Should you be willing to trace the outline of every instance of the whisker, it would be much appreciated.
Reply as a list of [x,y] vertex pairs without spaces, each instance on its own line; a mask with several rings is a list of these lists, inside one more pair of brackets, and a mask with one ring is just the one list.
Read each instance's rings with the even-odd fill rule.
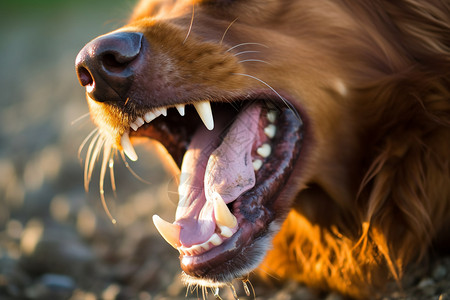
[[92,177],[93,171],[95,167],[95,164],[99,156],[101,149],[105,143],[106,139],[104,136],[100,135],[100,136],[94,149],[92,153],[92,156],[89,164],[88,175],[88,182],[90,182]]
[[100,132],[97,132],[91,141],[86,154],[86,157],[84,169],[84,184],[86,192],[88,191],[89,187],[88,173],[90,162],[92,158],[91,154],[100,136]]
[[[242,280],[243,285],[244,289],[245,292],[248,297],[253,293],[253,298],[256,300],[256,295],[255,290],[253,286],[248,277],[246,279]],[[250,285],[252,292],[252,293],[250,291],[248,287],[248,285]]]
[[262,60],[254,59],[247,59],[245,60],[239,61],[239,63],[248,62],[260,62],[268,64],[271,64],[267,62]]
[[236,48],[247,45],[256,45],[261,46],[266,48],[270,48],[269,47],[263,44],[259,43],[247,42],[249,43],[243,43],[236,45],[232,47],[225,51],[228,52]]
[[88,135],[83,141],[80,146],[78,150],[78,158],[81,162],[82,158],[81,160],[81,154],[82,150],[86,144],[89,139],[100,129],[98,127],[96,128],[89,133]]
[[224,33],[222,36],[222,37],[219,44],[221,45],[222,44],[226,34],[227,34],[228,31],[231,27],[237,20],[239,18],[234,19],[230,24],[229,24]]
[[90,115],[90,112],[88,112],[84,114],[77,118],[71,122],[71,126],[72,126],[77,123],[84,119]]
[[258,53],[261,51],[257,51],[253,50],[254,51],[242,51],[235,54],[233,55],[235,56],[242,55],[240,54],[254,53]]
[[115,179],[114,170],[114,156],[117,150],[115,150],[115,151],[111,153],[111,156],[109,160],[109,164],[110,176],[111,185],[114,195],[115,198],[117,198],[116,189]]
[[106,171],[107,166],[111,158],[111,153],[112,143],[110,139],[106,139],[102,142],[103,150],[103,158],[101,166],[100,177],[99,185],[101,202],[104,209],[107,215],[113,224],[116,224],[117,222],[115,218],[113,218],[106,203],[105,195],[104,190],[104,182]]
[[301,121],[301,119],[296,110],[292,108],[292,107],[287,100],[283,97],[272,87],[268,84],[262,80],[258,78],[251,75],[240,73],[233,73],[233,75],[238,75],[248,77],[256,80],[268,87],[271,90],[279,97],[286,106],[287,107],[293,112],[298,119],[299,120]]
[[186,288],[185,298],[187,298],[189,291],[191,287],[191,283],[188,283],[187,287]]
[[193,25],[195,10],[195,3],[193,0],[192,5],[192,12],[190,24],[187,34],[183,42],[184,45],[187,40],[189,36],[192,29]]
[[227,284],[231,290],[232,292],[232,294],[235,300],[239,300],[236,290],[233,284],[231,282]]
[[[267,263],[262,263],[261,265],[257,267],[257,269],[258,271],[263,273],[274,280],[278,281],[282,280],[277,276],[276,277],[275,273],[274,269],[270,267]],[[269,273],[269,271],[271,272],[273,273]]]
[[150,184],[152,183],[146,180],[141,177],[136,173],[134,171],[126,160],[126,158],[123,150],[120,151],[121,157],[126,167],[131,173],[132,175],[140,181],[146,184]]
[[211,291],[216,299],[223,300],[220,296],[219,293],[220,291],[219,287],[216,287],[214,291],[212,287],[211,290]]

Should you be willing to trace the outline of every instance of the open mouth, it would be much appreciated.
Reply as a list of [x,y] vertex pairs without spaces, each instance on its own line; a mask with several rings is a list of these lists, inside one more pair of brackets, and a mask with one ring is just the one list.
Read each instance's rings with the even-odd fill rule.
[[181,170],[178,205],[174,222],[170,223],[154,215],[153,220],[161,235],[180,252],[181,267],[188,278],[202,278],[202,284],[216,285],[245,275],[260,263],[261,254],[267,250],[270,238],[284,216],[288,206],[280,196],[293,170],[300,153],[303,136],[303,123],[295,109],[286,102],[282,102],[269,92],[230,102],[212,102],[207,101],[156,108],[137,112],[128,132],[124,133],[121,139],[122,148],[127,156],[134,161],[137,157],[129,138],[135,136],[156,139],[164,145]]

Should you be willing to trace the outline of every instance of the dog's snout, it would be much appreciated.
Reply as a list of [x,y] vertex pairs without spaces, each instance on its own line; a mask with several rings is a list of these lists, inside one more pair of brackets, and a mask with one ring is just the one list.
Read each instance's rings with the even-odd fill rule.
[[135,62],[141,53],[143,34],[134,32],[118,32],[99,37],[88,43],[79,53],[76,59],[76,67],[77,75],[81,85],[85,86],[90,97],[99,102],[120,101],[125,101],[134,77]]

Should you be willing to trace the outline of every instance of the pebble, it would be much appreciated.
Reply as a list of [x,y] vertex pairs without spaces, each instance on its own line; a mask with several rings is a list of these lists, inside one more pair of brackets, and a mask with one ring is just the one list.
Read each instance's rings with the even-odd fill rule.
[[444,266],[440,265],[437,265],[434,269],[432,273],[433,277],[435,280],[439,280],[444,279],[447,274],[447,270]]
[[50,273],[63,274],[77,278],[83,277],[92,267],[95,257],[91,248],[84,244],[72,230],[64,227],[57,227],[46,228],[42,223],[34,222],[31,226],[28,224],[22,237],[21,244],[23,250],[23,254],[19,261],[26,271],[38,274]]
[[423,278],[419,283],[417,286],[419,289],[423,289],[427,287],[431,286],[435,284],[434,280],[430,278]]
[[43,274],[35,283],[25,289],[25,295],[31,299],[52,299],[57,300],[62,299],[66,299],[71,296],[76,287],[75,281],[71,277],[63,275],[57,274]]

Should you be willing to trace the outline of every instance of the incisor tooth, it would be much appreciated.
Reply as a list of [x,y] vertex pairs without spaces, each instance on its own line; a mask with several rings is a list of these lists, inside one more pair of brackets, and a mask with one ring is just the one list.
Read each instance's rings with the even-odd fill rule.
[[157,215],[153,215],[153,222],[159,232],[164,239],[172,246],[177,249],[177,248],[181,246],[180,243],[180,226],[175,224],[170,223],[164,220]]
[[183,104],[179,104],[181,105],[177,105],[175,106],[181,116],[184,116],[185,114],[185,105]]
[[137,124],[133,123],[131,123],[130,126],[135,132],[139,127]]
[[256,152],[261,156],[265,158],[269,156],[271,153],[271,146],[268,144],[263,144],[262,146],[258,148]]
[[143,119],[144,118],[138,117],[135,121],[134,123],[139,127],[140,127],[145,123]]
[[215,217],[216,221],[219,226],[225,226],[230,228],[234,228],[237,224],[237,222],[236,218],[231,212],[224,201],[222,197],[216,192],[214,192],[212,196],[213,200],[214,209]]
[[214,127],[214,123],[210,102],[208,101],[204,101],[200,102],[194,103],[194,106],[204,124],[208,130],[212,130]]
[[157,116],[155,113],[150,111],[151,112],[147,112],[144,116],[144,120],[148,123],[149,123],[154,120]]
[[133,161],[136,161],[138,158],[133,146],[129,138],[129,134],[126,132],[122,135],[121,140],[121,145],[123,149],[124,152],[129,159]]
[[163,116],[167,116],[167,108],[165,107],[161,107],[157,109]]

